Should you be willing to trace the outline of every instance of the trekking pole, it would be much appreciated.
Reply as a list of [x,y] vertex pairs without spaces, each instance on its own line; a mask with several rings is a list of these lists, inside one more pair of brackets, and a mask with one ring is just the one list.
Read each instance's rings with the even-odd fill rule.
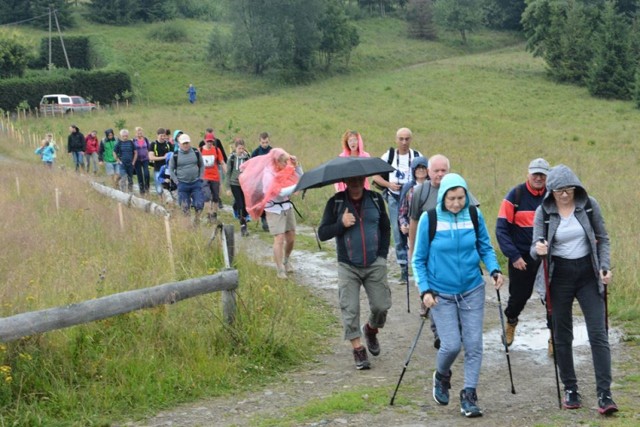
[[[407,312],[410,313],[410,293],[409,286],[410,288],[409,281],[409,275],[407,274],[406,286],[407,302]],[[606,292],[606,289],[605,287],[605,291]],[[607,294],[605,293],[605,295]]]
[[409,363],[418,341],[422,331],[427,316],[421,316],[422,319],[416,336],[411,346],[406,360],[402,371],[389,404],[393,406],[395,398],[401,382],[405,373]]
[[[548,255],[543,256],[543,264],[545,284],[546,296],[546,307],[547,315],[550,321],[551,333],[551,341],[553,353],[554,364],[556,385],[557,389],[558,405],[560,409],[562,409],[561,396],[559,381],[558,366],[557,359],[557,355],[553,330],[554,328],[553,326],[554,322],[552,312],[552,306],[550,292],[550,282],[548,264]],[[545,239],[542,236],[539,240],[544,243]]]
[[516,394],[513,381],[512,369],[510,361],[510,356],[509,349],[507,344],[505,326],[504,320],[501,303],[501,298],[499,289],[496,289],[500,318],[501,325],[502,329],[502,341],[504,345],[507,360],[508,364],[508,368],[510,377],[511,387],[511,393]]
[[[608,325],[608,285],[604,283],[604,296],[605,316],[605,326],[607,334],[608,335],[609,328]],[[607,270],[603,270],[603,275],[607,275],[608,271]]]

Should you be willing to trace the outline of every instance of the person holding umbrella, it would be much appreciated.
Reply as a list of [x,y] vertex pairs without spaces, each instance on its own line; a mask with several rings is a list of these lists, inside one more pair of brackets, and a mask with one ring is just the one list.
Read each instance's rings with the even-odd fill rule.
[[[578,300],[584,316],[593,360],[599,413],[605,415],[617,412],[618,408],[611,396],[611,357],[607,331],[605,306],[606,288],[612,277],[610,262],[610,241],[598,202],[588,194],[581,182],[571,169],[564,165],[557,165],[548,172],[546,186],[547,192],[541,204],[535,212],[533,234],[534,241],[529,254],[536,260],[546,257],[543,267],[538,270],[535,285],[543,300],[550,296],[551,317],[554,351],[565,394],[562,406],[567,409],[576,409],[582,406],[574,366],[572,346],[573,334],[572,308],[574,299]],[[548,291],[545,281],[549,279]]]
[[[390,224],[382,196],[378,193],[365,189],[366,176],[354,176],[343,179],[346,189],[335,194],[327,202],[318,231],[319,240],[325,241],[335,237],[337,250],[339,299],[345,339],[351,342],[357,370],[370,369],[367,351],[361,343],[361,336],[364,335],[369,353],[375,356],[380,354],[380,346],[377,336],[379,329],[384,327],[391,304],[391,292],[388,285],[386,260],[390,243]],[[361,285],[365,290],[369,301],[370,313],[367,322],[360,328],[360,289]],[[343,171],[357,169],[344,167]],[[351,160],[357,163],[358,157]],[[385,162],[380,161],[384,167]]]

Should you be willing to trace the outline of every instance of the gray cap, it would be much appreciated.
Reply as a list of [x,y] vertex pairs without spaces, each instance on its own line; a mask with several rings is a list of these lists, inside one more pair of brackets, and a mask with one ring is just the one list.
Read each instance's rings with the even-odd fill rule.
[[528,173],[533,174],[539,173],[541,174],[548,175],[550,168],[549,162],[542,158],[538,158],[531,161],[528,168]]

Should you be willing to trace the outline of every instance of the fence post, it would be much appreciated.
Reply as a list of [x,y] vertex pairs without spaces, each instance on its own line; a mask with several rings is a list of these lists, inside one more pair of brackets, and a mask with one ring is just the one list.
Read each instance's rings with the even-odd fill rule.
[[[220,229],[222,230],[221,237],[225,266],[228,270],[230,268],[233,261],[235,248],[234,241],[234,229],[233,225],[219,225]],[[229,324],[234,324],[237,307],[235,289],[222,291],[223,314],[225,321]]]

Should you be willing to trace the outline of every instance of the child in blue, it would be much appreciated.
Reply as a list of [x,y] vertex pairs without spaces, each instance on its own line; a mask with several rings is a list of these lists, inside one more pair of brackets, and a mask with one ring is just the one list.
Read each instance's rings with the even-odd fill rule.
[[35,150],[35,154],[40,155],[42,160],[44,164],[50,168],[53,166],[53,162],[55,157],[55,151],[54,147],[50,144],[48,140],[42,140],[42,146]]
[[436,210],[437,220],[436,231],[431,242],[429,234],[429,217],[426,213],[420,217],[412,263],[423,302],[430,309],[441,340],[441,345],[436,358],[436,369],[433,376],[433,396],[436,402],[442,405],[448,405],[452,365],[459,353],[464,341],[464,387],[460,392],[460,409],[462,414],[468,417],[482,416],[482,412],[478,406],[476,390],[482,361],[485,284],[479,265],[481,259],[493,278],[496,290],[502,286],[503,279],[494,249],[491,245],[490,239],[482,213],[477,209],[478,227],[476,231],[470,212],[467,184],[459,174],[450,173],[443,178],[439,189]]

